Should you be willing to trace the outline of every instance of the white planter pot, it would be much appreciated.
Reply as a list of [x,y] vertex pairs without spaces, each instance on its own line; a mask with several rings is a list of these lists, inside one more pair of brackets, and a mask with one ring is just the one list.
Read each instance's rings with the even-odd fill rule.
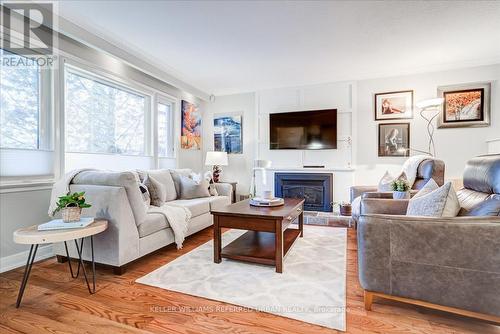
[[393,199],[409,199],[410,197],[410,192],[408,191],[403,192],[399,191],[394,191],[393,194]]

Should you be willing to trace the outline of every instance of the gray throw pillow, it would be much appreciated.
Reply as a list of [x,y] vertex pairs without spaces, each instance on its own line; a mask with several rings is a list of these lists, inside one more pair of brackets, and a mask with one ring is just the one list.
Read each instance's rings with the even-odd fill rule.
[[174,182],[171,175],[170,171],[166,169],[159,169],[155,170],[151,170],[147,171],[147,175],[151,176],[157,181],[164,185],[165,189],[165,196],[163,199],[163,201],[167,202],[175,200],[178,197]]
[[188,176],[193,172],[189,169],[172,169],[174,170],[170,170],[176,192],[177,198],[181,198],[180,181],[181,176]]
[[208,181],[204,180],[198,183],[192,179],[186,176],[180,176],[180,187],[181,199],[190,199],[204,197],[210,197],[209,189],[209,185]]
[[450,181],[445,184],[445,185],[435,190],[425,194],[411,198],[408,205],[407,214],[409,216],[418,216],[441,217],[453,217],[457,215],[460,209],[460,206],[455,192]]
[[413,198],[417,198],[425,195],[430,193],[435,190],[439,188],[439,185],[431,178],[413,197]]
[[144,181],[144,183],[148,189],[150,196],[151,205],[159,207],[163,205],[165,203],[164,199],[166,195],[165,192],[166,194],[165,186],[156,180],[155,178],[148,175],[148,176]]
[[473,206],[469,211],[462,209],[460,216],[500,216],[500,195],[494,195],[484,201],[482,201]]

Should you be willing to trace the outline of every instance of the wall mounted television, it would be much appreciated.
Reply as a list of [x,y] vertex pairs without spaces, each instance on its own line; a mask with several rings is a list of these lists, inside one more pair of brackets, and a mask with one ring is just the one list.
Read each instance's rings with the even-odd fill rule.
[[297,149],[306,150],[337,149],[337,109],[326,109],[324,110],[316,110],[278,113],[270,114],[270,149]]

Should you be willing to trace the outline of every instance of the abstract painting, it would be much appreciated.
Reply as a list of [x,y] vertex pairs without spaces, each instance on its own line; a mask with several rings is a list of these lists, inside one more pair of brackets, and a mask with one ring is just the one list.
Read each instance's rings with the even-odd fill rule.
[[393,92],[379,93],[375,94],[375,120],[383,120],[404,119],[408,119],[413,118],[413,90],[409,90],[407,91],[399,91]]
[[201,134],[202,116],[196,105],[192,103],[182,100],[181,107],[181,149],[197,150],[201,150]]
[[379,124],[378,151],[378,157],[400,157],[409,156],[410,140],[410,123],[385,123],[383,124]]
[[490,119],[490,83],[481,83],[477,84],[458,85],[442,87],[438,87],[438,95],[444,98],[442,113],[438,123],[438,128],[457,127],[464,127],[487,126],[490,124],[489,117]]
[[242,115],[236,115],[234,116],[214,116],[214,151],[221,151],[226,152],[229,154],[242,154]]

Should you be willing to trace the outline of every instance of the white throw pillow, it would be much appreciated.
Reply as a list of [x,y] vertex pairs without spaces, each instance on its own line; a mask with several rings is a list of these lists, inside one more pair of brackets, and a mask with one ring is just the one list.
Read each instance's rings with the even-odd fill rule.
[[392,182],[396,180],[407,180],[407,176],[406,176],[405,172],[401,172],[397,177],[393,177],[387,170],[384,175],[379,182],[377,187],[378,192],[388,192],[392,191]]
[[[460,205],[455,191],[452,186],[451,182],[447,182],[445,185],[429,192],[421,194],[419,197],[417,195],[410,199],[407,211],[407,215],[412,216],[448,217],[455,217],[458,213],[460,209]],[[427,187],[432,189],[432,184]]]

